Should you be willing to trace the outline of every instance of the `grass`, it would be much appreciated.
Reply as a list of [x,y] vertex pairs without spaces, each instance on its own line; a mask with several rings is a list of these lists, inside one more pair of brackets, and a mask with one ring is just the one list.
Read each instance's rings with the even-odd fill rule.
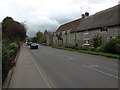
[[78,50],[70,48],[68,48],[61,46],[52,46],[52,48],[54,48],[66,50],[77,52],[81,53],[85,53],[95,55],[103,56],[111,58],[120,59],[120,55],[116,54],[114,54],[103,52],[98,52],[92,51],[82,50]]

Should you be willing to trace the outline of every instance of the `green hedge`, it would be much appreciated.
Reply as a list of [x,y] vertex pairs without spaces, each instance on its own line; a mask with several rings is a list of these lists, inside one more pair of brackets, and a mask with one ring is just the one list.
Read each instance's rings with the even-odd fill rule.
[[2,82],[4,83],[6,77],[9,70],[9,52],[7,48],[8,47],[3,46],[2,49]]

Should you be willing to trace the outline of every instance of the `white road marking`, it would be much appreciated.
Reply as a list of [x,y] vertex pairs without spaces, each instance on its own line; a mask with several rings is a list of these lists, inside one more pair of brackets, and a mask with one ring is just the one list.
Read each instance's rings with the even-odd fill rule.
[[68,55],[62,54],[57,54],[58,57],[68,60],[73,60],[74,58]]
[[120,79],[119,77],[113,75],[102,71],[94,68],[92,68],[86,65],[82,65],[82,66],[93,70],[104,74],[115,78]]
[[39,68],[34,62],[32,58],[33,65],[34,64],[38,71],[41,76],[45,82],[47,84],[48,88],[52,88],[48,81],[47,81],[45,77],[39,69]]
[[120,72],[119,72],[116,70],[106,67],[96,64],[92,64],[90,65],[95,65],[95,66],[103,68],[107,70],[115,72],[120,73]]

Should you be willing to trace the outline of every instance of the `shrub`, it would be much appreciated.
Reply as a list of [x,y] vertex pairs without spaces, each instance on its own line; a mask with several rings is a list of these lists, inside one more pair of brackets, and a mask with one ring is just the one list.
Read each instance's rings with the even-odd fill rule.
[[109,41],[107,41],[109,42],[105,44],[105,51],[111,53],[116,53],[116,54],[120,53],[120,38],[115,38],[117,39],[112,39]]
[[9,70],[9,50],[8,52],[7,47],[3,46],[2,49],[2,81],[3,83],[5,79]]
[[96,48],[100,46],[101,46],[102,42],[102,37],[100,35],[96,35],[95,37],[94,35],[93,42],[93,46]]
[[117,43],[116,46],[116,53],[120,55],[120,44]]
[[116,40],[117,44],[115,45],[116,47],[116,53],[119,54],[120,54],[120,38],[119,36]]
[[13,49],[18,47],[19,46],[15,43],[11,43],[9,46],[9,49]]
[[88,50],[93,51],[97,50],[93,47],[89,47]]
[[82,45],[81,50],[89,50],[89,46],[83,46]]
[[116,49],[116,47],[115,47],[117,43],[115,39],[111,39],[108,43],[105,44],[105,50],[106,52],[115,53]]
[[104,52],[105,51],[104,47],[106,46],[102,45],[99,47],[97,47],[96,51],[99,52]]

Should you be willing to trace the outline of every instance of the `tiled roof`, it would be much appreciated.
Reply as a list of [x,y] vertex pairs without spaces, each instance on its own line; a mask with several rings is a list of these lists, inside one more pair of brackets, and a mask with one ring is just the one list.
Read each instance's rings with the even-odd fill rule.
[[64,31],[69,30],[73,31],[77,29],[80,23],[80,20],[82,19],[78,19],[73,21],[72,21],[64,24],[59,27],[56,32],[60,32]]

